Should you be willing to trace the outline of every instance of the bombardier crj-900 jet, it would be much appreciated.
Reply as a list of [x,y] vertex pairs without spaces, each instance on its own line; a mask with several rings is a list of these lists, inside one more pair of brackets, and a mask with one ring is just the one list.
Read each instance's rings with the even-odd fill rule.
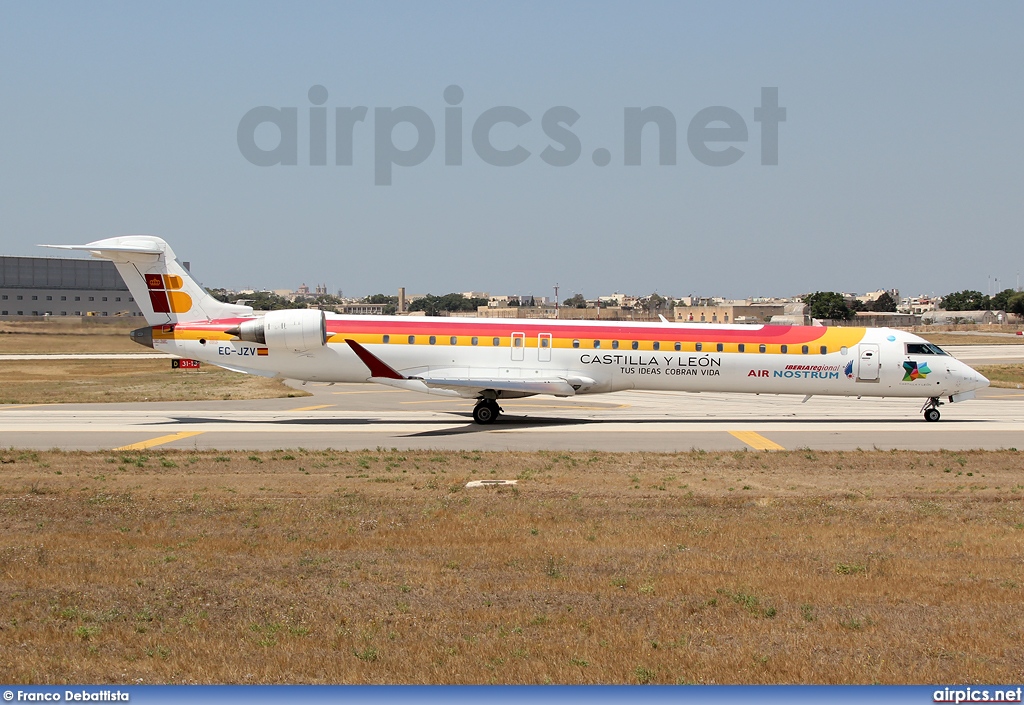
[[500,413],[499,400],[540,395],[564,397],[632,390],[782,394],[919,398],[926,421],[939,421],[941,403],[971,399],[989,380],[919,336],[898,330],[848,327],[611,322],[533,319],[480,319],[391,316],[344,316],[313,309],[278,310],[255,316],[251,307],[220,302],[192,279],[164,240],[150,236],[124,236],[73,246],[47,246],[88,251],[95,257],[112,261],[150,324],[131,333],[135,342],[182,357],[200,360],[242,373],[328,383],[375,383],[428,394],[477,399],[472,417],[480,424],[494,423]]

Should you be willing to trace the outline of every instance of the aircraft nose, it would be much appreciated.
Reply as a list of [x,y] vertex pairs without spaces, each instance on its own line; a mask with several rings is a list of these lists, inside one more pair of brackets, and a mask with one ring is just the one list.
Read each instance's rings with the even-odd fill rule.
[[970,390],[977,390],[990,386],[990,381],[982,374],[969,366],[968,365],[964,371],[964,378],[965,386]]

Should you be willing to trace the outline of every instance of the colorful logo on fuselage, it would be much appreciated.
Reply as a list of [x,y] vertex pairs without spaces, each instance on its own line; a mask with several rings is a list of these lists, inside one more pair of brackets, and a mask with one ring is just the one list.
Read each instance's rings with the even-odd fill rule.
[[907,361],[902,364],[905,370],[903,381],[913,381],[919,379],[924,379],[931,371],[929,368],[927,363],[921,363],[919,364],[915,361]]
[[183,287],[183,279],[176,275],[150,273],[145,276],[153,310],[159,313],[184,313],[190,310],[192,306],[191,296],[179,290]]
[[845,366],[844,373],[848,379],[854,379],[853,366],[853,362],[852,360]]

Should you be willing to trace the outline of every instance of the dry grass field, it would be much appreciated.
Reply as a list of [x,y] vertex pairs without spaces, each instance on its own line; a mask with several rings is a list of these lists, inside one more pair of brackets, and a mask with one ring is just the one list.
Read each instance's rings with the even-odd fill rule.
[[[216,399],[245,399],[310,396],[307,392],[291,389],[280,381],[230,372],[212,365],[203,365],[199,371],[171,370],[169,360],[142,359],[136,360],[58,360],[0,361],[0,404],[77,403],[101,402],[188,401]],[[131,329],[146,325],[141,319],[101,320],[76,318],[71,320],[52,319],[22,322],[0,321],[0,354],[148,353],[152,351],[131,341],[128,334]]]
[[1024,387],[1024,364],[1003,364],[1001,365],[976,365],[975,369],[989,379],[991,387],[1012,388],[1020,389]]
[[971,333],[919,333],[921,337],[939,346],[962,345],[1017,345],[1024,344],[1024,336],[996,336],[973,332]]
[[151,351],[129,340],[129,331],[146,325],[143,319],[116,319],[110,322],[86,318],[65,320],[50,318],[44,321],[0,321],[0,354],[105,353],[137,353]]
[[[11,683],[1008,683],[1024,681],[1024,561],[1024,459],[1019,452],[762,452],[654,454],[335,451],[100,453],[25,452],[0,450],[0,680]],[[468,479],[519,478],[518,487],[466,489]]]
[[23,360],[0,362],[0,404],[23,404],[164,401],[188,401],[218,399],[245,399],[310,396],[307,392],[292,389],[279,380],[236,373],[211,365],[204,365],[198,370],[172,370],[170,359],[116,360]]

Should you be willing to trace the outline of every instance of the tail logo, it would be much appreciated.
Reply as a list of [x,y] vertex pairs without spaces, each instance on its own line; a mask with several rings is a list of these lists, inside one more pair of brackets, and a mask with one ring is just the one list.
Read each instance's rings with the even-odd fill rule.
[[179,290],[183,287],[183,281],[180,276],[154,273],[145,274],[146,281],[153,310],[158,313],[186,313],[192,308],[192,298],[186,293]]

